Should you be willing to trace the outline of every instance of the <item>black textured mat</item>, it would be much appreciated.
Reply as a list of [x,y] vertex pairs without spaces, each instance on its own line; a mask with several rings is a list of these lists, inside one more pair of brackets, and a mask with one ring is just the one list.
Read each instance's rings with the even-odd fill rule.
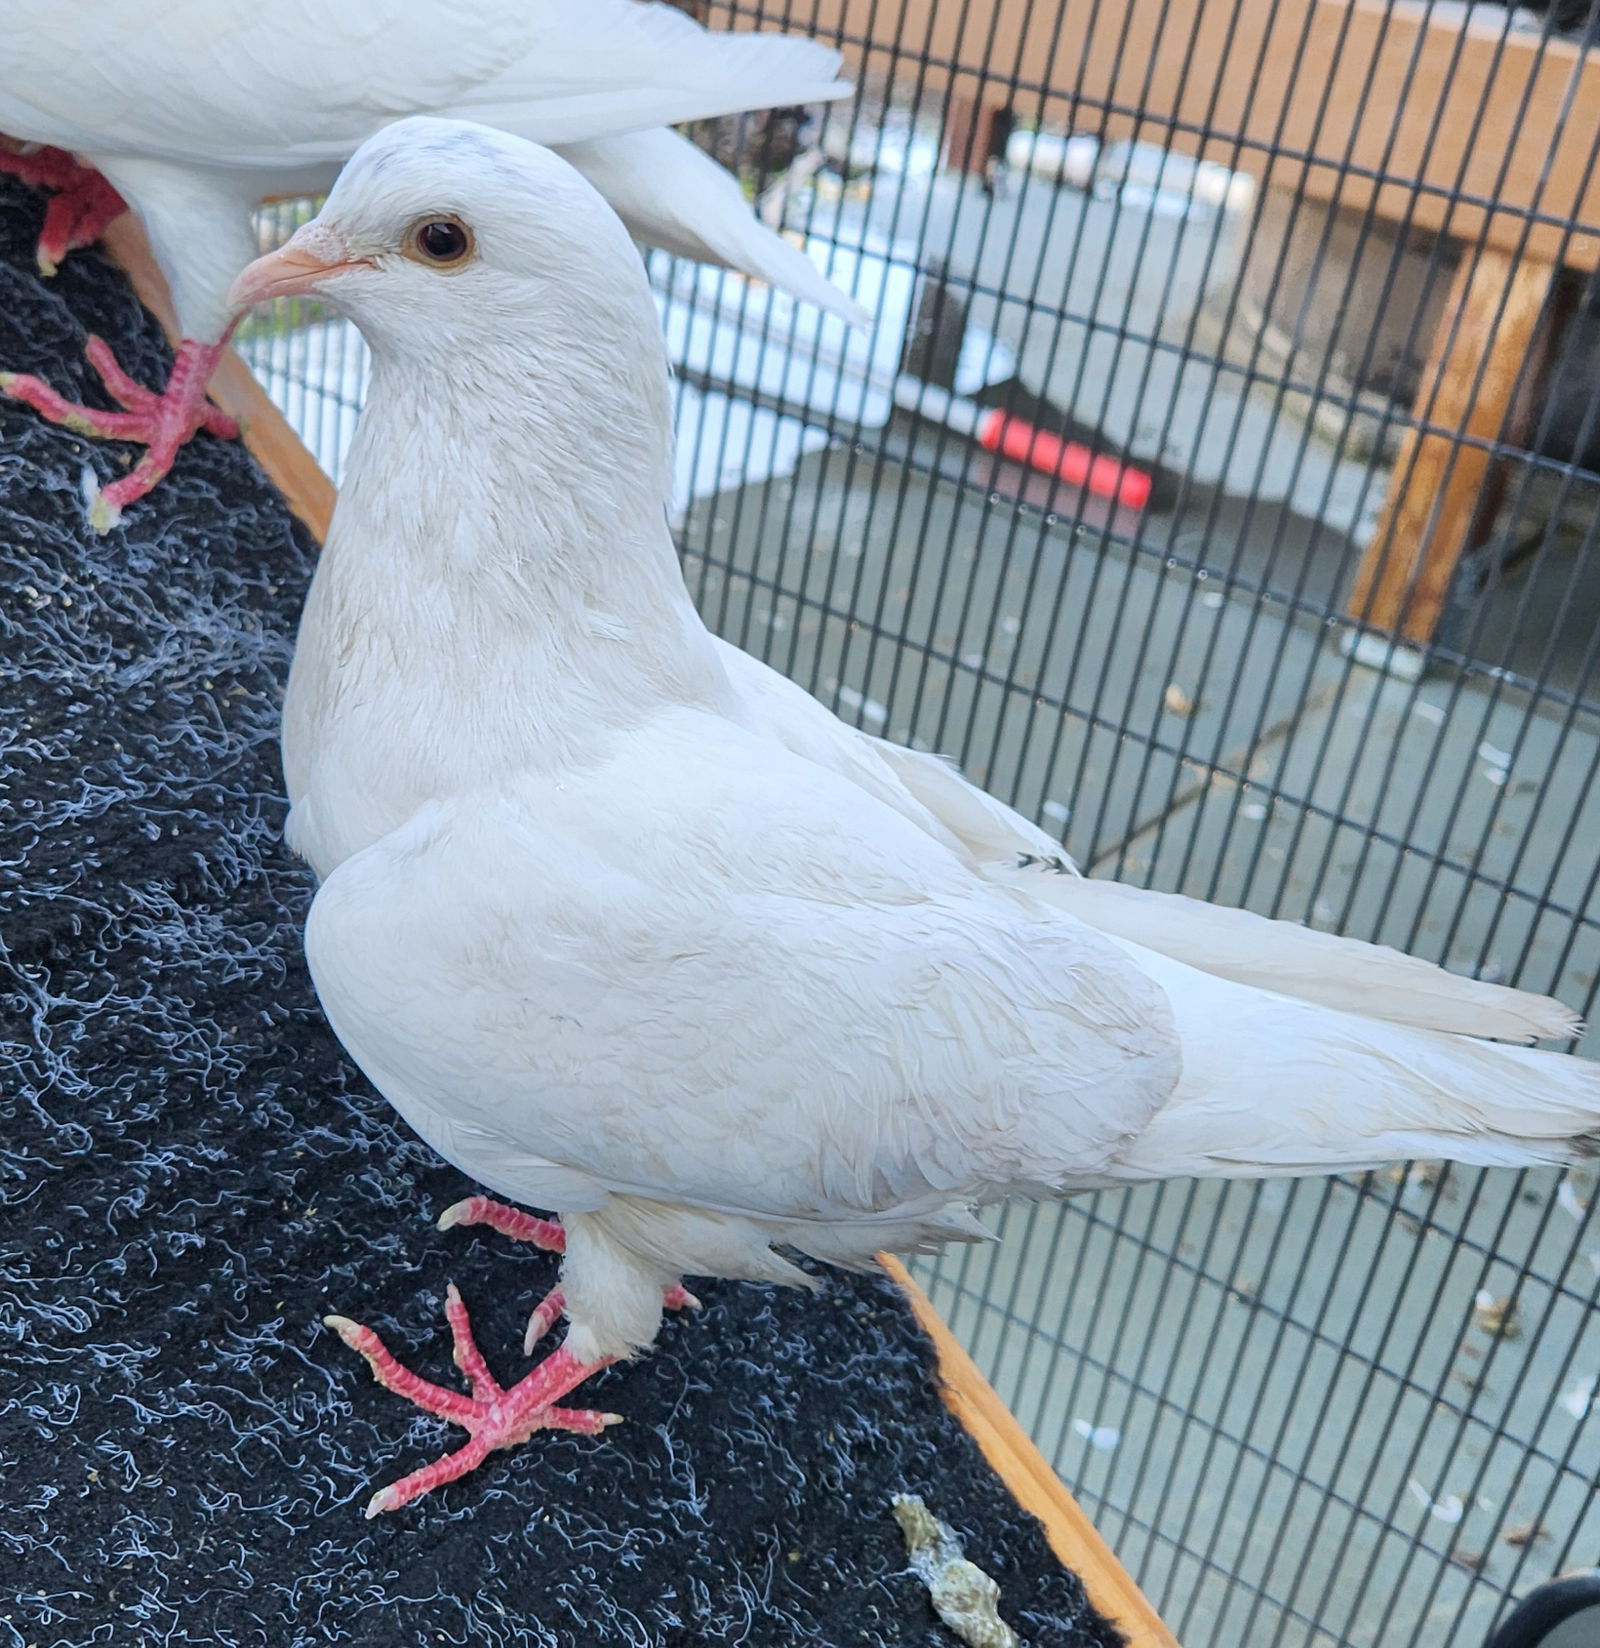
[[[312,883],[280,843],[279,692],[314,549],[238,446],[203,437],[186,449],[172,479],[106,539],[88,535],[79,488],[85,463],[111,480],[128,453],[79,440],[0,400],[0,615],[4,749],[0,762],[0,1011],[6,1042],[0,1123],[0,1648],[359,1645],[807,1645],[812,1648],[953,1644],[907,1566],[889,1495],[920,1492],[1002,1585],[1002,1611],[1031,1645],[1116,1643],[936,1397],[910,1312],[885,1281],[831,1276],[822,1295],[709,1283],[702,1316],[670,1320],[654,1355],[595,1379],[576,1396],[628,1417],[601,1439],[546,1435],[396,1515],[363,1521],[368,1493],[464,1439],[386,1392],[319,1321],[331,1309],[371,1322],[419,1372],[454,1379],[440,1303],[447,1280],[461,1285],[490,1364],[504,1380],[521,1373],[525,1311],[552,1281],[553,1260],[483,1231],[436,1232],[430,1220],[470,1187],[405,1130],[341,1055],[317,1011],[300,957],[299,929]],[[100,256],[80,253],[49,283],[32,272],[38,197],[0,183],[0,363],[96,398],[80,359],[85,328],[104,334],[136,377],[151,382],[169,357],[158,332]]]

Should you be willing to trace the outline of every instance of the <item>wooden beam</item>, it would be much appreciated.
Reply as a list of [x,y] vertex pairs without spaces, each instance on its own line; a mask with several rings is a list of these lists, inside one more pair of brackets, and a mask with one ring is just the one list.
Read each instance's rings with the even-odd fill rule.
[[[1282,145],[1315,155],[1311,164],[1286,159],[1248,166],[1270,184],[1297,188],[1319,199],[1542,262],[1593,268],[1600,262],[1600,169],[1593,164],[1600,135],[1600,57],[1570,38],[1502,27],[1485,14],[1463,21],[1412,0],[1316,0],[1301,73],[1284,93]],[[1280,106],[1257,108],[1252,98],[1245,121],[1253,137],[1270,142]],[[1571,235],[1556,223],[1529,223],[1530,212],[1572,223]],[[1331,92],[1320,120],[1317,100],[1324,82]]]
[[[241,423],[244,443],[295,512],[321,543],[326,535],[336,496],[334,485],[296,436],[243,360],[231,348],[223,356],[210,382],[210,400]],[[130,211],[114,222],[104,236],[104,248],[126,273],[140,301],[160,320],[175,346],[180,333],[166,281],[154,259],[139,220]]]
[[1058,1558],[1081,1578],[1093,1604],[1122,1628],[1130,1648],[1177,1648],[1177,1641],[1026,1433],[981,1373],[900,1261],[880,1254],[880,1263],[909,1299],[918,1320],[936,1347],[945,1403],[973,1437],[1018,1504],[1039,1519]]
[[1012,127],[1010,112],[1003,102],[970,97],[956,91],[947,102],[941,152],[941,164],[947,168],[980,177],[987,177],[993,163],[1004,163],[1006,140]]
[[961,93],[953,93],[946,105],[940,159],[941,165],[948,169],[981,175],[984,169],[984,143],[981,139],[981,132],[992,112],[991,108],[979,100]]
[[[1064,121],[1112,140],[1134,137],[1250,171],[1263,182],[1413,226],[1588,270],[1600,265],[1600,168],[1591,163],[1600,135],[1600,55],[1571,39],[1503,28],[1485,17],[1462,19],[1416,0],[1310,0],[1286,7],[1277,0],[1130,0],[1108,9],[1096,1],[977,0],[961,5],[922,0],[811,0],[806,22],[818,36],[840,38],[856,69],[990,103],[1010,103],[1022,117]],[[749,26],[751,19],[711,7],[717,26]],[[1560,221],[1529,223],[1530,210]]]
[[[1366,551],[1347,609],[1354,618],[1425,644],[1433,637],[1459,563],[1489,528],[1491,511],[1480,506],[1494,466],[1491,453],[1446,435],[1410,428],[1404,438],[1380,522]],[[1420,421],[1483,441],[1504,439],[1554,271],[1549,264],[1514,260],[1503,252],[1465,254],[1436,333],[1412,414]]]

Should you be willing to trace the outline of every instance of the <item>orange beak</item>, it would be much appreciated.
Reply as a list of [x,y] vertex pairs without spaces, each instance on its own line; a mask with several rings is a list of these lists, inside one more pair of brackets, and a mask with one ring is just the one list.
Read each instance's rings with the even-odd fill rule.
[[371,267],[369,260],[350,258],[343,246],[329,231],[315,224],[298,231],[283,247],[252,262],[238,275],[229,292],[229,302],[235,309],[278,298],[313,293],[332,274],[360,267]]

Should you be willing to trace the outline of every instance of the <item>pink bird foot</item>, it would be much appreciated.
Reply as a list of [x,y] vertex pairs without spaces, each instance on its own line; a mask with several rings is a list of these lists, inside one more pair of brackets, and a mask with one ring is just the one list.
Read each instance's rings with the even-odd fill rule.
[[0,149],[0,171],[17,177],[30,186],[53,191],[36,248],[36,261],[41,274],[52,277],[70,252],[96,243],[110,223],[129,209],[125,200],[99,172],[78,162],[70,153],[55,147],[16,151]]
[[436,1226],[443,1231],[459,1225],[483,1224],[512,1239],[530,1242],[548,1252],[565,1253],[565,1231],[558,1220],[543,1219],[487,1197],[479,1195],[463,1199],[453,1204],[440,1215]]
[[[372,1329],[335,1314],[323,1319],[349,1346],[363,1356],[381,1385],[470,1434],[469,1443],[377,1492],[367,1504],[367,1518],[399,1508],[439,1486],[470,1473],[493,1451],[527,1442],[537,1430],[548,1429],[594,1434],[622,1420],[620,1415],[556,1405],[560,1398],[615,1359],[607,1358],[585,1363],[561,1347],[514,1385],[504,1389],[492,1376],[473,1338],[468,1312],[453,1284],[447,1292],[446,1314],[452,1331],[455,1361],[472,1387],[470,1396],[424,1379],[399,1364]],[[550,1319],[560,1313],[559,1301]]]
[[159,395],[130,379],[102,338],[90,337],[85,354],[111,396],[124,410],[106,411],[71,402],[33,375],[0,372],[0,392],[29,405],[49,420],[85,436],[143,443],[149,450],[127,475],[89,496],[91,524],[98,533],[110,530],[127,506],[148,494],[169,473],[179,448],[201,429],[225,439],[236,438],[239,424],[206,400],[206,386],[227,341],[209,344],[183,339],[166,390]]
[[[484,1196],[473,1196],[454,1203],[438,1219],[438,1229],[445,1230],[461,1225],[483,1224],[514,1240],[528,1241],[548,1252],[565,1253],[565,1232],[558,1220],[543,1219]],[[555,1289],[532,1311],[525,1334],[524,1351],[528,1354],[564,1311],[564,1297],[560,1288]],[[664,1290],[665,1308],[699,1310],[702,1302],[679,1283]]]

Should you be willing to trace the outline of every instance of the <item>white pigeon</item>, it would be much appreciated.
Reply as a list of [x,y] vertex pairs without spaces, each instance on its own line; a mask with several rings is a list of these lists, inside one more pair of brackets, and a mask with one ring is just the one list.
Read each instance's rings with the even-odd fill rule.
[[305,931],[312,975],[331,1024],[360,1067],[426,1141],[497,1195],[560,1214],[561,1227],[477,1197],[447,1213],[566,1247],[560,1290],[537,1311],[532,1334],[567,1314],[565,1344],[508,1390],[491,1380],[454,1293],[447,1307],[470,1397],[409,1374],[366,1327],[329,1318],[384,1382],[472,1433],[470,1444],[377,1494],[370,1510],[395,1508],[545,1425],[595,1430],[613,1417],[558,1405],[587,1374],[650,1345],[685,1273],[800,1282],[773,1243],[852,1266],[883,1250],[980,1235],[973,1205],[1181,1175],[1237,1177],[1353,1170],[1415,1155],[1489,1164],[1564,1163],[1596,1151],[1600,1068],[1567,1056],[1453,1035],[1567,1036],[1576,1022],[1560,1003],[1465,979],[1396,953],[1201,903],[1080,879],[1041,832],[938,761],[851,730],[801,689],[709,633],[690,604],[665,521],[673,468],[667,365],[646,280],[619,221],[577,173],[547,150],[470,124],[418,119],[394,124],[356,152],[317,219],[239,277],[237,302],[313,293],[356,321],[373,348],[371,390],[301,628],[284,715],[290,839],[322,878]]
[[[36,378],[7,373],[0,387],[60,423],[149,446],[136,470],[98,493],[91,519],[102,530],[167,474],[179,447],[200,427],[233,433],[232,423],[205,403],[205,387],[230,330],[229,283],[257,251],[250,213],[265,197],[320,193],[361,141],[392,119],[419,112],[470,117],[555,147],[600,190],[639,238],[690,258],[735,267],[860,324],[866,313],[750,210],[735,179],[668,125],[746,110],[835,99],[848,92],[838,53],[808,39],[749,33],[711,33],[671,6],[628,0],[352,0],[190,0],[154,7],[142,0],[10,0],[0,32],[0,133],[54,149],[0,157],[0,168],[59,190],[39,250],[47,272],[71,246],[90,242],[127,201],[137,210],[172,289],[183,340],[167,391],[159,396],[128,380],[102,342],[89,355],[121,413],[73,405]],[[61,150],[81,156],[96,171],[84,171]]]

